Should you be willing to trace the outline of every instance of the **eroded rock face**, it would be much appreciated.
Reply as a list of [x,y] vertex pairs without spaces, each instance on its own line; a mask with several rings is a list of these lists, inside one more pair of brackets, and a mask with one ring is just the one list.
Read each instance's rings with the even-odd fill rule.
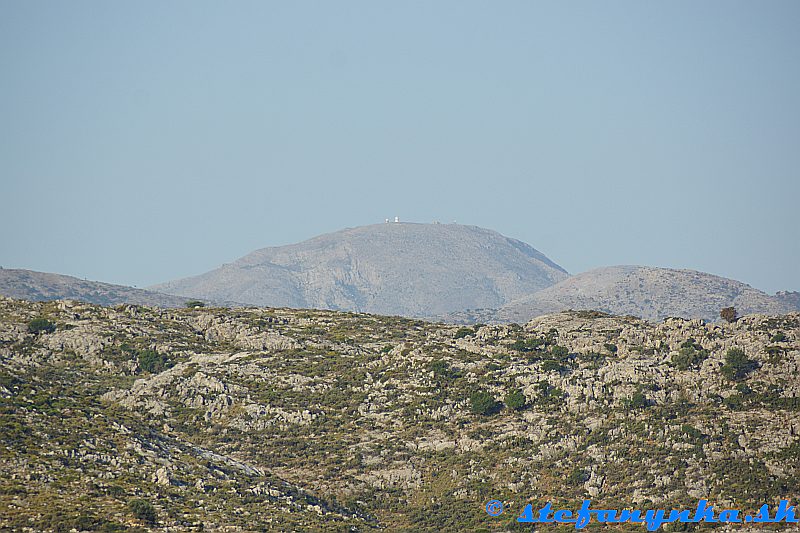
[[208,341],[227,341],[244,350],[290,350],[299,347],[298,343],[289,337],[270,331],[264,331],[251,325],[242,324],[232,320],[221,319],[205,312],[191,322],[204,336]]
[[[0,390],[4,418],[0,488],[14,506],[31,510],[24,523],[42,530],[51,519],[40,502],[68,496],[76,512],[136,525],[126,504],[130,494],[155,502],[161,526],[177,531],[231,524],[246,516],[247,527],[280,530],[334,528],[433,529],[445,522],[465,531],[485,526],[480,510],[489,492],[518,502],[544,498],[565,502],[590,497],[599,509],[607,502],[676,507],[701,497],[730,508],[758,508],[763,500],[798,499],[800,460],[800,314],[746,316],[731,324],[673,318],[655,323],[633,318],[574,312],[541,316],[523,325],[507,324],[465,328],[390,317],[322,311],[255,309],[164,310],[27,303],[0,298]],[[27,321],[45,315],[58,326],[53,334],[27,334]],[[740,349],[747,356],[741,377],[727,370],[729,349]],[[476,414],[474,391],[487,391],[498,404]],[[0,513],[0,528],[16,528],[15,513]],[[525,405],[503,405],[510,392],[521,390]],[[453,510],[474,510],[453,522]],[[145,357],[160,363],[147,367]]]

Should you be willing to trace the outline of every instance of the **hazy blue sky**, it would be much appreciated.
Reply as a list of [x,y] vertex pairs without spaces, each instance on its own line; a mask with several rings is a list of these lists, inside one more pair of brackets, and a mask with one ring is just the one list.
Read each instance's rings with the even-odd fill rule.
[[346,227],[374,223],[396,215],[407,221],[453,221],[491,228],[531,244],[573,273],[610,264],[638,264],[697,269],[738,279],[765,290],[800,289],[800,1],[431,2],[108,2],[0,1],[0,265],[71,274],[92,279],[142,286],[205,271],[262,246],[287,244]]

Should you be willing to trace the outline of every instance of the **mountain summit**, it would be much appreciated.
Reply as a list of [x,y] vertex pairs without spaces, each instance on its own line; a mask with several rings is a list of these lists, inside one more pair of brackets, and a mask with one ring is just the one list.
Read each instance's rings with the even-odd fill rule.
[[188,297],[233,301],[261,306],[329,309],[425,317],[471,308],[495,308],[550,286],[568,277],[567,272],[540,252],[525,243],[479,227],[455,224],[427,224],[394,222],[346,229],[287,246],[263,248],[207,273],[154,286],[154,290]]

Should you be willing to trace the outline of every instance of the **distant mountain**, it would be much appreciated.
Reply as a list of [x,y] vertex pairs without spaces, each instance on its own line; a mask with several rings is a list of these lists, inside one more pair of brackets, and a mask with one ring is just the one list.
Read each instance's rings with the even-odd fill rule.
[[153,290],[195,298],[235,301],[262,306],[329,309],[424,317],[479,307],[497,307],[550,286],[568,277],[567,271],[530,246],[493,231],[473,226],[449,224],[387,223],[352,228],[324,235],[293,245],[264,248],[207,273],[154,286]]
[[784,303],[800,311],[800,292],[794,291],[780,291],[776,293],[775,298]]
[[21,269],[0,269],[0,295],[31,301],[44,301],[60,299],[71,299],[101,305],[115,305],[124,303],[162,307],[182,307],[187,302],[186,298],[136,288],[93,281],[88,281],[69,276]]
[[788,296],[771,296],[744,283],[699,271],[635,266],[613,266],[593,270],[572,276],[550,287],[507,304],[494,311],[484,311],[476,317],[493,321],[523,323],[536,316],[566,310],[597,310],[616,315],[632,315],[652,320],[660,320],[668,317],[701,318],[707,321],[718,321],[720,308],[734,305],[740,315],[756,313],[769,314],[782,314],[798,310],[797,298],[792,299],[792,293],[781,293]]

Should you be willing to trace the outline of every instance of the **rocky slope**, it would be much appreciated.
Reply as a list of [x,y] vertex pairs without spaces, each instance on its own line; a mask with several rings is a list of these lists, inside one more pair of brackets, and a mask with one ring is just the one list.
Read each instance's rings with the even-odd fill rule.
[[478,227],[453,224],[390,223],[358,227],[320,236],[298,244],[261,249],[220,268],[201,275],[154,286],[154,290],[184,296],[257,305],[348,310],[407,316],[431,316],[470,308],[496,307],[549,286],[567,277],[567,273],[541,253],[524,243]]
[[59,299],[72,299],[102,305],[113,305],[125,303],[163,307],[183,307],[188,298],[125,286],[85,280],[65,275],[32,271],[23,269],[0,269],[0,295],[32,301],[45,301]]
[[[516,517],[525,503],[574,507],[583,498],[591,498],[595,508],[691,508],[703,497],[719,507],[755,510],[765,502],[800,498],[800,314],[745,317],[730,325],[672,318],[658,324],[582,311],[544,316],[525,324],[467,328],[373,315],[279,309],[160,309],[132,306],[107,308],[73,302],[30,303],[0,298],[0,529],[14,531],[113,530],[123,528],[180,531],[437,531],[517,530]],[[483,510],[487,499],[504,500],[507,513],[492,519]]]
[[662,320],[668,317],[701,318],[707,321],[719,321],[719,310],[732,305],[742,314],[762,313],[779,314],[799,310],[789,296],[779,298],[768,295],[741,282],[697,271],[635,266],[615,266],[596,269],[572,276],[552,286],[505,305],[495,312],[484,313],[483,318],[492,321],[522,323],[536,316],[566,310],[598,310],[618,315],[632,315],[653,320]]

